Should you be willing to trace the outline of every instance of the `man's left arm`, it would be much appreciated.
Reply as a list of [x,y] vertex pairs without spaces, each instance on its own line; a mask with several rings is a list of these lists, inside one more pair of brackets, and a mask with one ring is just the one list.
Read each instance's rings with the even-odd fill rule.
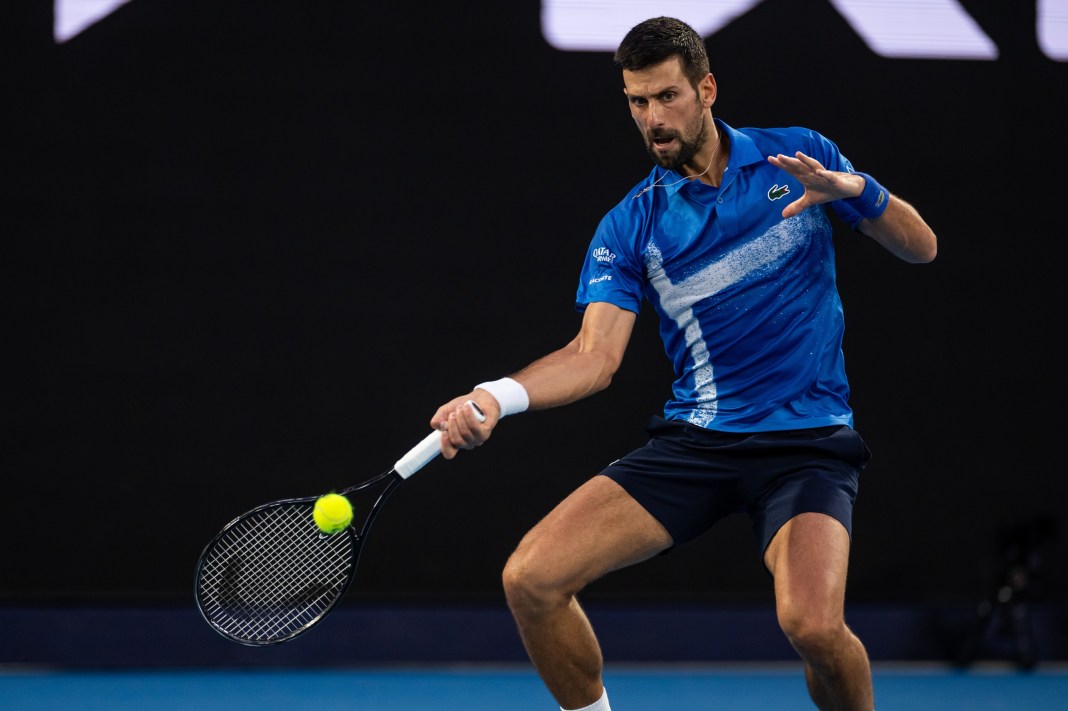
[[841,200],[862,218],[856,226],[857,230],[873,239],[897,257],[910,263],[924,263],[932,261],[937,253],[937,240],[933,231],[912,205],[892,194],[867,174],[828,170],[817,160],[799,151],[793,157],[782,154],[767,157],[769,162],[799,180],[806,187],[802,196],[785,207],[782,213],[784,218],[792,217],[811,206]]
[[899,197],[888,194],[889,203],[881,216],[871,219],[866,218],[861,220],[856,229],[874,240],[900,259],[912,263],[927,263],[932,261],[937,253],[937,239],[933,231],[913,206]]

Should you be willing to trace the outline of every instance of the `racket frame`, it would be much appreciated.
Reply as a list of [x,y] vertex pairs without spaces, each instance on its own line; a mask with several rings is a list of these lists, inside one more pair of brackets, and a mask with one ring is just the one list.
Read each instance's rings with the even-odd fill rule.
[[[317,614],[286,634],[255,638],[240,635],[227,628],[209,608],[210,604],[202,593],[205,564],[211,560],[217,546],[234,527],[268,509],[289,506],[304,506],[315,502],[320,496],[311,496],[278,500],[257,506],[230,521],[206,545],[199,556],[195,572],[194,595],[199,612],[213,630],[228,640],[247,646],[260,647],[276,645],[296,638],[307,632],[330,613],[346,595],[354,578],[362,551],[362,545],[386,501],[399,485],[441,453],[441,432],[433,431],[395,463],[394,467],[357,484],[340,490],[335,493],[348,497],[386,481],[363,521],[358,533],[353,525],[333,534],[319,533],[321,538],[340,536],[348,537],[351,547],[349,566],[344,579],[336,589],[331,600]],[[479,422],[485,421],[485,415],[473,401],[467,401]]]

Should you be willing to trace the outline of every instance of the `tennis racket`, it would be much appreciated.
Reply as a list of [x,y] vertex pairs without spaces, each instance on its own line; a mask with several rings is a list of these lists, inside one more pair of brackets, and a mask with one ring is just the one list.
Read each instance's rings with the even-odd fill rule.
[[[267,646],[291,640],[308,631],[334,609],[349,589],[365,539],[388,497],[404,481],[440,454],[441,432],[433,431],[395,463],[392,469],[336,493],[349,497],[378,489],[378,495],[359,528],[354,524],[335,534],[322,533],[312,518],[317,496],[281,500],[258,506],[228,523],[203,550],[196,565],[195,594],[198,609],[209,625],[226,639],[248,646]],[[467,402],[481,422],[486,417],[473,401]]]

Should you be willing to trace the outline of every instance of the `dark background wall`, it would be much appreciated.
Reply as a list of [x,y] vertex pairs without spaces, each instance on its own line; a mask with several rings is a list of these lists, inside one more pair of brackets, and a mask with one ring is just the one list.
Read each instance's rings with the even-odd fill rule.
[[[67,43],[54,44],[50,7],[24,2],[6,71],[4,252],[6,384],[3,402],[6,574],[0,578],[0,601],[191,601],[193,567],[204,543],[235,514],[272,499],[321,493],[387,468],[424,435],[436,405],[565,343],[580,325],[572,303],[581,260],[599,217],[650,169],[608,53],[557,51],[541,37],[538,2],[442,4],[285,3],[136,0]],[[767,0],[707,39],[720,94],[713,113],[735,126],[805,124],[833,138],[854,163],[918,207],[940,236],[940,256],[931,265],[908,266],[839,225],[839,281],[849,326],[846,347],[857,425],[874,452],[858,500],[850,594],[853,601],[912,603],[979,599],[999,574],[1003,542],[1038,532],[1042,562],[1034,592],[1049,601],[1068,599],[1064,554],[1066,480],[1062,459],[1064,118],[1068,65],[1043,55],[1036,40],[1033,3],[961,2],[1000,50],[992,61],[889,59],[874,54],[828,3]],[[507,419],[483,449],[431,464],[396,493],[367,545],[352,600],[499,602],[499,568],[523,532],[584,478],[643,440],[643,423],[667,399],[671,378],[651,313],[645,312],[614,387],[573,407]],[[594,584],[589,600],[723,602],[769,600],[770,591],[745,520],[732,519],[686,548]]]

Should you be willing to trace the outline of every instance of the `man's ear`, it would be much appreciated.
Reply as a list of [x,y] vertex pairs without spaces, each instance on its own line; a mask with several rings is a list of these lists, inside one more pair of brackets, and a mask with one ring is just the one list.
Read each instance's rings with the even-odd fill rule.
[[713,75],[709,73],[699,83],[698,88],[702,103],[705,108],[709,108],[714,104],[717,94],[717,87],[715,79]]

